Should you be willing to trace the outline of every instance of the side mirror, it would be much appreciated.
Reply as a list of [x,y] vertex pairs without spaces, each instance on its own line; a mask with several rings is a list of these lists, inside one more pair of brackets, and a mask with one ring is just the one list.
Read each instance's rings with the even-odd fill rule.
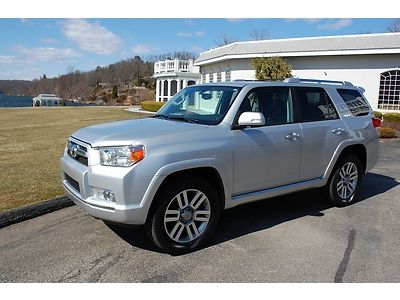
[[238,125],[241,126],[261,126],[265,125],[265,118],[263,114],[259,112],[243,112],[240,116],[238,120]]

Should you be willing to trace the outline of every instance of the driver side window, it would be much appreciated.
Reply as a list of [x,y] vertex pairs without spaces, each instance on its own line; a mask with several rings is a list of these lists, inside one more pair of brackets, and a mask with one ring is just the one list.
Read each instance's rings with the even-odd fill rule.
[[293,123],[293,109],[291,93],[289,87],[262,87],[260,88],[256,88],[249,92],[245,99],[243,101],[240,108],[240,113],[247,112],[261,112],[264,116],[266,121],[266,125],[277,125]]

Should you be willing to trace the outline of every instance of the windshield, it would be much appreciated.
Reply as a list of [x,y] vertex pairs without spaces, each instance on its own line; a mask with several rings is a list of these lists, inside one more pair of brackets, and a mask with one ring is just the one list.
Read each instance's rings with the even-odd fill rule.
[[208,86],[191,86],[184,89],[178,93],[162,107],[154,117],[176,120],[211,125],[215,125],[221,122],[240,90],[240,87],[224,86],[217,86],[212,85]]

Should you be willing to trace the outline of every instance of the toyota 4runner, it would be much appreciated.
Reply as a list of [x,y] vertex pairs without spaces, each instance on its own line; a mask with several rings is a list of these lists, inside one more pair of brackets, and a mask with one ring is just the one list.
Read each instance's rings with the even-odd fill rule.
[[378,135],[375,127],[380,126],[363,94],[363,89],[346,82],[327,81],[291,78],[281,82],[236,81],[227,83],[202,84],[188,87],[179,92],[152,117],[107,123],[76,130],[69,139],[61,161],[62,185],[72,200],[80,207],[93,216],[107,221],[121,224],[144,225],[149,238],[161,249],[172,254],[179,254],[191,251],[203,245],[216,228],[222,211],[238,205],[310,188],[320,188],[335,206],[345,206],[356,201],[363,175],[374,166],[378,157]]

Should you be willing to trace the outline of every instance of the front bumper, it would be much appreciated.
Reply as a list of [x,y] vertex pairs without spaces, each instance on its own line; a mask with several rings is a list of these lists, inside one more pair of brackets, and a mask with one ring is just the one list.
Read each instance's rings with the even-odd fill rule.
[[[123,224],[141,225],[145,223],[150,205],[150,201],[145,201],[144,196],[152,178],[146,177],[134,176],[134,172],[133,168],[122,168],[106,167],[98,165],[88,167],[78,162],[65,154],[60,161],[61,167],[62,185],[65,191],[74,203],[91,215],[97,218]],[[96,189],[109,190],[115,194],[116,202],[108,202],[96,196]],[[77,184],[71,184],[72,179]]]

